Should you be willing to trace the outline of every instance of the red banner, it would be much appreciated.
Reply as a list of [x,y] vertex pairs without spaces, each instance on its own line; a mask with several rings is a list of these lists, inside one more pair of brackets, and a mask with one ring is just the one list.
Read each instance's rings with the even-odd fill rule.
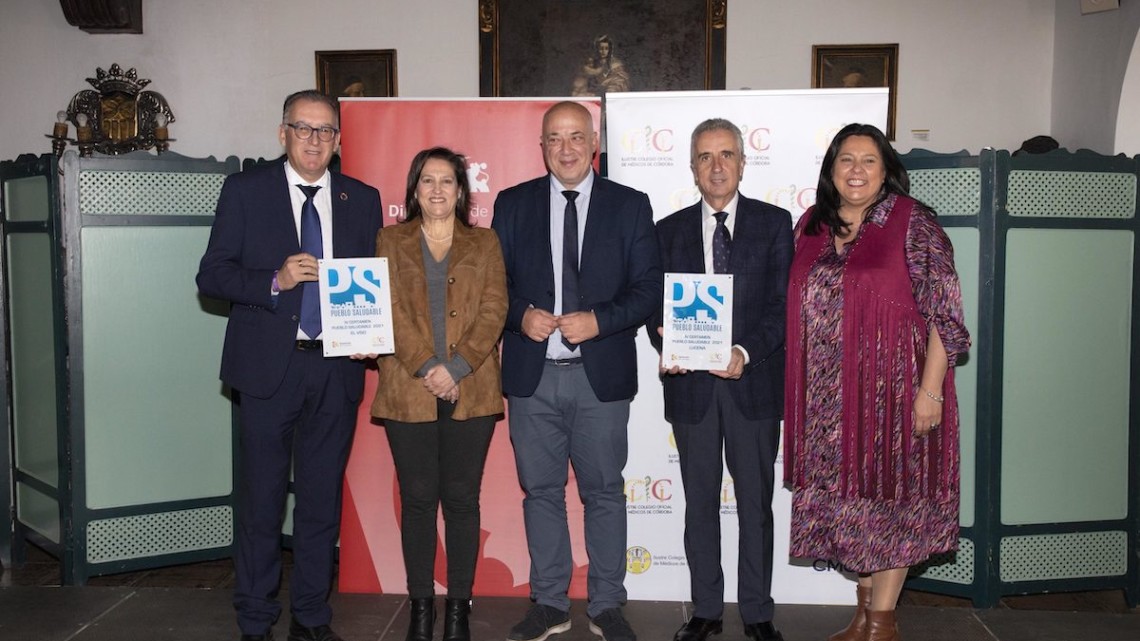
[[[480,99],[452,100],[352,99],[341,102],[342,171],[379,188],[383,200],[385,225],[398,223],[403,211],[408,169],[413,156],[424,148],[443,145],[467,156],[473,218],[480,226],[489,227],[498,191],[546,173],[539,145],[543,112],[557,100]],[[344,592],[406,592],[406,581],[400,545],[398,483],[383,428],[373,423],[368,410],[378,382],[374,371],[369,372],[358,418],[356,435],[346,474],[340,550],[339,589]],[[477,596],[529,596],[529,563],[522,514],[522,501],[506,421],[500,421],[493,438],[482,484],[482,531],[474,591]],[[582,509],[573,480],[567,487],[567,506],[575,568],[569,596],[584,599],[587,562],[582,529]],[[435,575],[438,584],[446,587],[446,555],[443,545],[444,524],[440,518]],[[595,117],[595,131],[600,131],[600,104],[596,99],[583,102]]]

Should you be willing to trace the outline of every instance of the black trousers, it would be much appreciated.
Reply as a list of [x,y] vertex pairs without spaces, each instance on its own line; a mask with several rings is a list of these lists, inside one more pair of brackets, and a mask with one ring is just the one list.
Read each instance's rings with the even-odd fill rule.
[[462,421],[451,420],[452,403],[438,400],[438,420],[427,423],[407,423],[385,420],[386,433],[396,467],[401,503],[401,537],[409,598],[431,598],[434,594],[434,569],[437,544],[437,513],[442,504],[445,527],[447,562],[447,594],[449,598],[470,599],[480,539],[480,488],[486,457],[495,426],[495,416],[477,417]]
[[719,381],[715,384],[707,415],[697,424],[673,422],[672,426],[678,449],[686,502],[684,543],[691,576],[692,598],[695,616],[711,619],[721,619],[724,605],[724,582],[720,554],[720,496],[723,482],[722,451],[734,483],[739,531],[738,583],[737,588],[739,614],[745,624],[772,621],[775,606],[771,594],[774,531],[772,509],[774,466],[779,439],[779,418],[751,420],[740,414],[725,384]]
[[289,585],[291,617],[308,628],[330,623],[332,612],[327,602],[332,582],[339,529],[343,475],[355,428],[358,399],[349,400],[339,359],[324,359],[319,351],[293,351],[283,383],[271,398],[261,399],[240,394],[240,440],[234,600],[239,626],[244,635],[265,634],[277,619],[282,608],[276,599],[281,579],[281,536],[291,464],[296,502],[293,511],[293,568]]

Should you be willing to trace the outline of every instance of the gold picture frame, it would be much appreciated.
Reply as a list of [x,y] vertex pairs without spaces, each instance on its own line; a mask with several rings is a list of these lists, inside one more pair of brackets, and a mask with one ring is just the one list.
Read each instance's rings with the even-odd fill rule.
[[889,91],[886,135],[891,141],[896,139],[898,44],[828,45],[812,45],[812,88],[887,87]]
[[397,97],[396,49],[392,49],[375,50],[315,51],[316,75],[316,87],[325,94],[335,98],[344,97]]
[[539,97],[544,96],[597,96],[608,92],[635,91],[725,89],[726,76],[727,0],[693,0],[663,3],[658,0],[575,0],[480,0],[478,10],[480,61],[479,96]]

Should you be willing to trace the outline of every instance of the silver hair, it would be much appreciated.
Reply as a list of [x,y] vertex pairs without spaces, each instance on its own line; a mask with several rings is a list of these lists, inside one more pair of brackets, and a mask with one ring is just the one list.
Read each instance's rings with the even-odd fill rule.
[[690,163],[695,165],[696,157],[696,147],[698,138],[704,133],[711,131],[723,130],[732,134],[736,140],[738,153],[742,155],[744,150],[743,136],[740,128],[730,121],[723,118],[710,118],[700,123],[692,132],[691,140]]

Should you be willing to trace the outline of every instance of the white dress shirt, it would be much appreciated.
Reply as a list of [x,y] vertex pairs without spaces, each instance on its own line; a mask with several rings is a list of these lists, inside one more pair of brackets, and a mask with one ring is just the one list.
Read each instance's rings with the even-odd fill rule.
[[[553,314],[562,315],[562,272],[565,211],[567,200],[562,192],[567,189],[551,173],[550,178],[550,232],[551,254],[554,276],[555,305]],[[577,211],[579,260],[582,252],[584,232],[588,213],[594,177],[592,170],[573,190],[579,192],[575,204]],[[546,358],[557,360],[580,357],[581,352],[577,345],[572,351],[564,345],[560,330],[556,329],[549,337],[547,344]]]

